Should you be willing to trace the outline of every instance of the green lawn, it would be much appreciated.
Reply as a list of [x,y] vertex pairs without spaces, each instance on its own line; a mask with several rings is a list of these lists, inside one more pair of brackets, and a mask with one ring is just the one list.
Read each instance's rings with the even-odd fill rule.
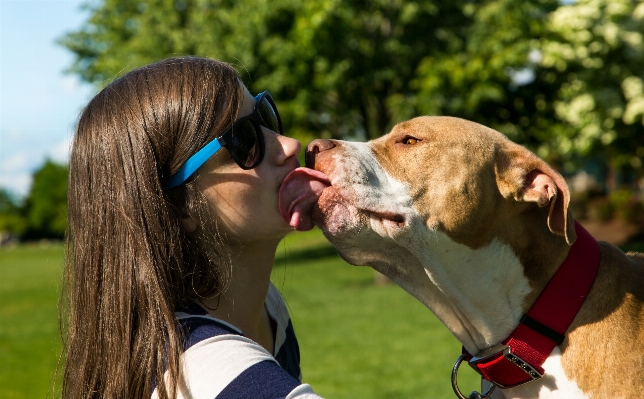
[[[377,286],[373,284],[373,272],[369,268],[348,266],[317,231],[289,236],[279,248],[273,280],[284,296],[290,308],[301,349],[303,377],[320,395],[330,398],[453,398],[449,378],[453,363],[460,351],[460,345],[429,311],[395,285]],[[0,250],[0,398],[46,398],[50,392],[60,348],[57,324],[57,304],[63,258],[63,247],[58,245],[49,247],[27,246]],[[478,386],[474,372],[462,367],[461,385],[466,393]]]
[[12,249],[0,249],[0,399],[27,398],[45,398],[50,392],[61,346],[58,330],[57,315],[57,304],[60,287],[63,261],[63,245],[47,246],[24,246]]

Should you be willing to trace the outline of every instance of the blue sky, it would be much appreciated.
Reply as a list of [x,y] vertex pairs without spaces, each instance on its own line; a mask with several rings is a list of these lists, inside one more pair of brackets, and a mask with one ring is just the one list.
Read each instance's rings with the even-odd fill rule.
[[78,29],[87,17],[87,13],[80,9],[85,0],[0,0],[0,185],[21,197],[27,193],[31,182],[30,176],[48,157],[59,162],[67,162],[70,142],[78,115],[93,93],[93,87],[81,82],[75,75],[64,74],[65,69],[73,63],[73,54],[57,44],[56,40],[67,32]]

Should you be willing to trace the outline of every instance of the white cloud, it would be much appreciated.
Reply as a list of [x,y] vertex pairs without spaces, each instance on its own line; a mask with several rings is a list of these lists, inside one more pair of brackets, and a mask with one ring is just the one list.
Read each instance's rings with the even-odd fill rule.
[[16,128],[8,128],[10,129],[6,129],[6,135],[4,135],[5,139],[8,139],[12,141],[16,141],[24,137],[25,133],[24,131]]
[[36,147],[29,150],[23,150],[11,153],[4,153],[0,154],[0,186],[7,189],[18,197],[22,197],[26,196],[31,184],[33,172],[40,167],[47,157],[58,163],[68,163],[70,150],[73,136],[69,135],[63,140],[56,144],[49,146],[45,150],[41,147]]
[[29,158],[27,153],[17,153],[19,154],[14,154],[5,159],[2,159],[0,166],[0,172],[3,176],[8,173],[19,171],[21,172],[28,169],[29,163]]
[[60,87],[63,93],[68,94],[74,94],[78,93],[81,88],[79,80],[76,76],[67,75],[63,77],[60,81]]
[[27,194],[30,187],[32,178],[30,173],[13,173],[7,174],[3,172],[0,175],[0,186],[7,189],[14,194],[23,199]]
[[71,148],[72,140],[72,136],[69,136],[61,142],[55,145],[47,154],[52,160],[58,163],[69,163],[69,157]]
[[26,151],[12,154],[8,156],[3,156],[0,162],[0,186],[7,189],[19,197],[25,197],[31,184],[31,161],[30,154]]

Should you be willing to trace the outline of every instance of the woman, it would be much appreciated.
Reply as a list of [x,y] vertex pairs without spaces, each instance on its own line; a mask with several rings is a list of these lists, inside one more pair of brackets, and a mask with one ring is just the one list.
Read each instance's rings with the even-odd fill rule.
[[317,398],[308,385],[300,383],[299,352],[286,307],[269,279],[277,244],[292,229],[278,211],[278,192],[285,177],[298,166],[299,141],[282,135],[281,120],[268,92],[252,97],[232,67],[218,61],[189,57],[166,60],[132,71],[111,83],[90,101],[80,118],[70,157],[68,238],[64,297],[66,325],[63,398],[109,397],[130,398],[158,397],[259,398],[268,397]]

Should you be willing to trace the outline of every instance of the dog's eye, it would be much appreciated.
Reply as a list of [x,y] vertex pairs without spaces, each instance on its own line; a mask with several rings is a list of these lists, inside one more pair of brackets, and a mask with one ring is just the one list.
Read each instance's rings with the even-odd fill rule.
[[402,141],[403,144],[408,145],[414,145],[421,141],[420,140],[413,137],[405,137]]

